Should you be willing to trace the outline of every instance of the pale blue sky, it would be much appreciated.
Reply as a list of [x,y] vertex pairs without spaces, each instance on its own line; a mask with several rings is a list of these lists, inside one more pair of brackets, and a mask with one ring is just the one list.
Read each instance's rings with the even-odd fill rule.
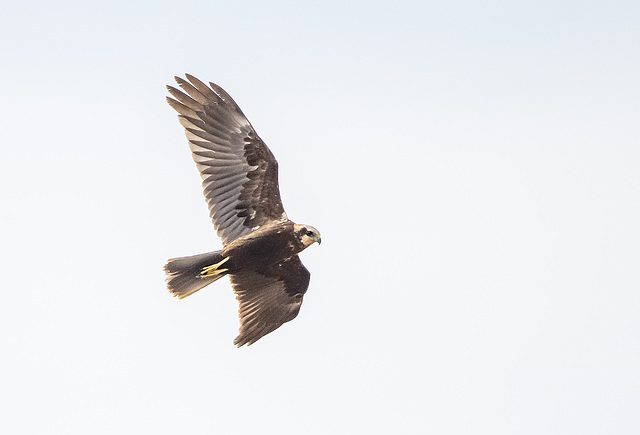
[[[0,146],[0,228],[3,300],[0,306],[1,432],[85,434],[139,433],[246,434],[252,433],[637,434],[640,430],[640,228],[640,56],[639,3],[629,1],[453,2],[236,2],[7,2],[0,3]],[[165,100],[165,85],[186,72],[223,86],[235,99],[279,160],[282,197],[289,217],[320,229],[324,241],[301,255],[313,278],[299,317],[249,348],[236,349],[237,305],[228,282],[223,280],[182,301],[172,298],[164,287],[162,267],[167,258],[219,249],[181,126]]]

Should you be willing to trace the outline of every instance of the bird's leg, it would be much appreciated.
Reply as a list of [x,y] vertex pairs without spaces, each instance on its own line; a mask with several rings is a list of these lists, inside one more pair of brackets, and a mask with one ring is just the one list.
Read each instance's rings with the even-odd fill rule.
[[223,260],[213,265],[202,268],[199,277],[202,278],[208,278],[216,276],[228,271],[228,269],[217,269],[222,265],[229,260],[230,257],[225,257]]

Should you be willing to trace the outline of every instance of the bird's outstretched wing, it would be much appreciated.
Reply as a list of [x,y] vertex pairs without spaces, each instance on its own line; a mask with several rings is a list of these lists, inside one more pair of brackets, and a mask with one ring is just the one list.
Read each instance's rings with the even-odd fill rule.
[[231,275],[231,282],[240,305],[239,312],[241,324],[240,333],[233,342],[239,347],[245,344],[249,345],[296,317],[301,307],[303,296],[309,286],[310,274],[297,255],[265,270],[259,271],[245,271]]
[[179,114],[179,119],[185,130],[193,157],[202,178],[204,193],[215,229],[225,244],[270,221],[286,219],[278,188],[278,164],[272,153],[259,137],[234,100],[220,87],[212,83],[208,86],[194,77],[186,74],[188,81],[174,77],[183,91],[167,85],[169,93],[176,99],[167,97],[167,101]]

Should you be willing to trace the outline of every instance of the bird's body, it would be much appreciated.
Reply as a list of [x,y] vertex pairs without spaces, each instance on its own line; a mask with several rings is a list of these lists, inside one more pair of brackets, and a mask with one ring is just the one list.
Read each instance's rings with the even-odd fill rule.
[[168,98],[169,104],[180,113],[179,118],[185,130],[193,156],[202,177],[204,192],[214,225],[224,244],[223,250],[193,256],[170,259],[165,267],[168,288],[176,296],[184,298],[224,276],[229,275],[240,306],[241,330],[234,343],[239,346],[252,343],[296,316],[309,283],[310,274],[300,261],[297,254],[315,242],[320,243],[320,233],[312,227],[293,223],[286,216],[279,194],[277,162],[237,105],[226,92],[212,82],[209,87],[192,76],[187,75],[188,82],[176,76],[176,80],[185,92],[168,86],[169,91],[178,101]]
[[292,221],[282,222],[276,222],[266,225],[247,235],[233,241],[223,249],[222,255],[229,256],[230,260],[225,267],[229,269],[229,274],[250,267],[257,269],[265,268],[297,254],[306,248],[295,235]]

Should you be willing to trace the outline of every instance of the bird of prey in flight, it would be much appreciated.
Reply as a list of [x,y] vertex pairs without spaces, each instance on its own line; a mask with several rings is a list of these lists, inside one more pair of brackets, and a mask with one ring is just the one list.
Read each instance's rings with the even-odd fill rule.
[[223,250],[192,256],[170,259],[165,266],[168,290],[181,300],[228,274],[239,303],[240,331],[234,342],[238,347],[251,344],[297,316],[310,280],[310,274],[297,255],[315,242],[321,243],[320,233],[313,226],[297,224],[289,220],[283,208],[278,185],[278,164],[270,150],[257,134],[234,100],[220,87],[213,83],[208,86],[188,73],[186,79],[174,77],[181,89],[166,86],[172,97],[166,97],[169,105],[179,113],[178,118],[184,128],[194,160],[201,176],[204,193],[214,227],[223,243]]

